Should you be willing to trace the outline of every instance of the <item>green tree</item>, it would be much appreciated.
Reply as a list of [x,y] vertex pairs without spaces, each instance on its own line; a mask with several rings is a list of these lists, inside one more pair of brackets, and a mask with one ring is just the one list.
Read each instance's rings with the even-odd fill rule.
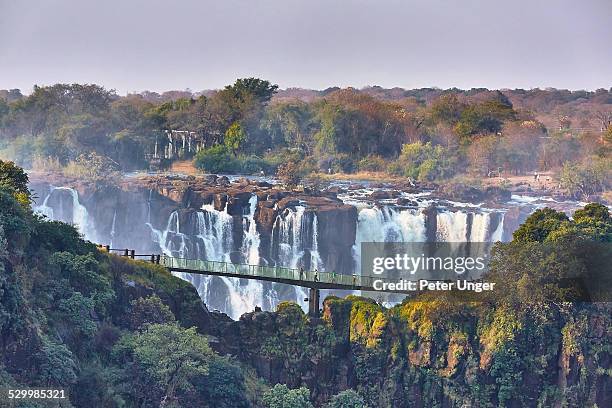
[[423,181],[432,181],[447,178],[454,174],[455,170],[455,163],[456,159],[449,153],[447,149],[439,145],[434,147],[431,143],[425,143],[418,142],[410,144],[403,144],[401,154],[397,161],[390,166],[390,171],[395,174],[416,179]]
[[189,389],[192,385],[190,380],[198,376],[202,376],[208,374],[208,366],[212,353],[205,338],[196,333],[195,328],[185,329],[175,324],[155,324],[146,326],[143,332],[133,335],[124,336],[116,348],[116,353],[120,354],[124,353],[131,357],[135,363],[145,371],[147,375],[157,383],[163,390],[163,396],[159,406],[168,406],[174,403],[177,391]]
[[312,137],[313,126],[312,119],[312,114],[308,104],[301,101],[292,101],[272,104],[267,110],[261,125],[269,135],[271,146],[280,146],[284,145],[301,149],[305,151],[311,151],[314,140]]
[[297,389],[289,389],[285,384],[277,384],[263,395],[263,402],[266,408],[312,408],[313,406],[309,400],[310,391],[305,386]]
[[325,406],[325,408],[367,408],[365,402],[361,396],[354,390],[345,390],[336,395],[333,396]]
[[194,379],[194,385],[199,392],[199,401],[208,401],[208,405],[212,408],[247,408],[251,406],[247,397],[247,393],[244,375],[239,364],[228,357],[215,356],[209,360],[208,375]]
[[278,85],[272,85],[269,81],[251,77],[249,78],[245,78],[237,79],[233,85],[229,85],[225,87],[225,90],[231,91],[237,99],[244,99],[246,95],[254,95],[261,103],[267,103],[278,90]]
[[461,113],[460,119],[454,127],[455,131],[461,136],[465,138],[474,135],[500,132],[504,121],[509,120],[514,120],[517,116],[509,99],[498,90],[495,95],[490,99],[483,102],[468,105]]
[[574,197],[581,199],[587,199],[592,195],[602,192],[609,184],[610,177],[612,173],[610,169],[611,164],[609,159],[598,160],[596,159],[590,163],[583,165],[568,162],[564,164],[560,174],[560,179],[562,186],[568,190]]
[[39,368],[39,374],[41,382],[46,386],[67,386],[77,380],[77,365],[73,353],[63,344],[57,343],[43,336],[41,348],[36,357]]
[[27,207],[31,202],[31,194],[28,186],[29,178],[22,168],[16,166],[14,162],[0,160],[0,188],[8,189],[21,204]]
[[226,147],[230,149],[235,156],[237,156],[237,152],[247,139],[246,133],[242,127],[239,122],[235,122],[225,131],[224,143]]
[[460,120],[462,112],[466,107],[465,103],[460,102],[456,94],[452,93],[448,93],[441,96],[433,102],[429,110],[431,118],[434,123],[442,123],[453,126]]
[[513,234],[513,240],[521,242],[544,242],[552,232],[560,228],[565,223],[569,223],[569,218],[564,213],[548,208],[539,209],[529,216],[525,221]]
[[351,389],[347,389],[332,397],[325,407],[328,408],[367,408],[364,399],[355,391]]
[[131,311],[128,318],[129,323],[132,329],[137,330],[148,324],[158,324],[171,323],[175,321],[175,316],[167,305],[156,295],[152,295],[145,298],[139,298],[131,302]]
[[200,150],[196,155],[194,162],[197,168],[209,173],[233,173],[237,168],[237,163],[230,153],[224,145],[218,145],[207,149]]

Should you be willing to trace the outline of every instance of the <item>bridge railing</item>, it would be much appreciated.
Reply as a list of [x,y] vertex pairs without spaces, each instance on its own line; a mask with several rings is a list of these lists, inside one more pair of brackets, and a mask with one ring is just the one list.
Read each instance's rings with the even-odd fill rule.
[[308,271],[302,271],[298,269],[278,266],[267,266],[244,264],[237,264],[219,261],[215,261],[195,259],[178,258],[166,256],[162,256],[160,263],[169,268],[232,274],[247,276],[257,276],[306,282],[312,282],[325,283],[353,287],[373,287],[373,283],[376,278],[369,276],[339,274],[334,272]]

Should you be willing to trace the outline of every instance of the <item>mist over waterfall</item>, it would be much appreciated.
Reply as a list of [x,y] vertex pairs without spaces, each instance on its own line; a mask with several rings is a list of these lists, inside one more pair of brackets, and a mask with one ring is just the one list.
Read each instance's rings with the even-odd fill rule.
[[[457,206],[424,198],[418,205],[403,206],[383,200],[340,204],[342,210],[290,195],[282,197],[281,205],[266,203],[267,197],[250,191],[208,197],[194,204],[191,198],[179,201],[150,188],[130,190],[115,189],[87,191],[80,188],[47,186],[36,191],[41,199],[34,209],[49,218],[74,224],[87,239],[119,249],[130,248],[141,254],[161,253],[168,256],[257,265],[275,265],[308,270],[333,271],[346,274],[361,273],[361,244],[365,242],[384,242],[461,241],[490,242],[508,239],[518,224],[529,212],[509,209],[488,209],[473,205]],[[265,310],[273,310],[280,301],[291,300],[305,306],[306,290],[297,286],[252,280],[180,273],[179,277],[192,283],[209,309],[222,311],[235,319],[258,306]]]

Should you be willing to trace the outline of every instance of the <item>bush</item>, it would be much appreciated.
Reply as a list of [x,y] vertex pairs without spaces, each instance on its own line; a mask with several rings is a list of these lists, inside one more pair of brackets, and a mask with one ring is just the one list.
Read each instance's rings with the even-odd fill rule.
[[357,167],[359,171],[370,171],[374,172],[385,171],[387,167],[387,161],[380,156],[375,155],[371,155],[362,159],[358,162]]
[[137,330],[148,324],[158,324],[171,323],[175,321],[175,316],[167,305],[156,295],[152,295],[146,298],[140,298],[136,299],[131,302],[131,311],[128,318],[128,322],[132,330]]
[[302,176],[300,169],[297,163],[293,162],[288,162],[280,165],[277,171],[277,175],[283,183],[289,186],[296,186],[301,182]]
[[309,400],[309,390],[304,387],[297,389],[289,389],[285,384],[276,384],[273,388],[266,392],[263,398],[264,406],[268,408],[312,408],[313,406]]
[[410,144],[404,144],[402,148],[402,153],[396,162],[392,163],[388,166],[388,170],[391,174],[413,178],[422,181],[433,181],[442,179],[446,179],[454,175],[456,168],[456,158],[451,155],[447,149],[441,146],[434,146],[430,143],[425,144],[418,142]]
[[363,398],[355,391],[351,389],[347,389],[332,397],[325,407],[328,408],[367,408]]
[[242,155],[235,157],[226,146],[218,145],[211,148],[197,152],[194,163],[197,168],[208,173],[241,174],[247,174],[249,175],[258,174],[262,171],[266,174],[273,174],[276,170],[277,164],[273,161],[253,155]]
[[199,169],[209,173],[234,173],[238,167],[235,159],[226,147],[222,145],[218,145],[207,149],[201,150],[196,154],[194,164]]
[[276,170],[276,166],[273,164],[257,156],[252,155],[250,156],[240,156],[237,163],[237,166],[241,174],[258,174],[263,171],[266,174],[274,174]]
[[333,163],[331,167],[334,172],[353,173],[356,168],[355,163],[353,159],[350,155],[343,153],[339,153],[334,157]]

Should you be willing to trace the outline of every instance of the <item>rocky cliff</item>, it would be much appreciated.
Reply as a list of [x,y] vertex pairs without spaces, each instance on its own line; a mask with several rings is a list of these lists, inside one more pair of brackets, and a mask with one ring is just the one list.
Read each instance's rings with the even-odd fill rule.
[[366,397],[370,407],[563,407],[611,406],[612,402],[610,367],[611,310],[608,304],[575,305],[561,310],[552,305],[520,307],[455,304],[440,301],[408,302],[386,310],[370,299],[355,297],[341,298],[331,297],[325,300],[323,319],[308,319],[296,305],[282,304],[276,313],[259,311],[243,315],[239,321],[220,324],[222,341],[215,345],[219,352],[232,354],[256,368],[258,374],[272,383],[285,383],[292,387],[309,386],[314,400],[321,403],[343,389],[354,388]]

